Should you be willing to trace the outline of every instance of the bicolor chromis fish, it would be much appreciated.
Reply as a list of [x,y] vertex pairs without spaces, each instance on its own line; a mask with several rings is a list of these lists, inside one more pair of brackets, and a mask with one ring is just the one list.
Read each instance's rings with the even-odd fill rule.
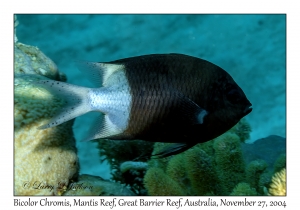
[[102,139],[121,140],[132,140],[137,139],[155,142],[168,142],[173,144],[157,155],[161,157],[165,157],[182,152],[197,144],[211,140],[221,135],[234,126],[242,118],[252,111],[252,106],[243,91],[226,71],[214,64],[202,59],[182,54],[152,54],[116,60],[111,62],[78,62],[79,69],[90,77],[98,88],[88,88],[51,80],[40,80],[38,84],[66,101],[66,105],[51,119],[49,123],[40,127],[42,129],[53,127],[84,114],[88,112],[103,112],[102,118],[97,121],[84,140]]

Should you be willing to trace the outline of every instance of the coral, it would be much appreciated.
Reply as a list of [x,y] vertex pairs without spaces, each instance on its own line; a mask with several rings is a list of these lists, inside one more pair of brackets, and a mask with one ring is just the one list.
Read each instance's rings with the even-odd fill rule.
[[120,166],[120,169],[121,173],[124,173],[129,170],[146,170],[148,168],[148,164],[145,162],[141,162],[129,161],[125,161],[127,162],[123,162]]
[[227,132],[214,140],[214,144],[213,147],[215,151],[215,155],[216,171],[220,180],[222,188],[222,195],[228,195],[233,188],[240,182],[244,180],[245,174],[244,175],[245,165],[240,145],[240,140],[238,136],[229,132]]
[[267,168],[267,163],[263,160],[254,160],[256,161],[252,161],[247,165],[246,170],[246,179],[248,183],[249,183],[252,188],[254,188],[262,190],[263,189],[262,187],[264,186],[259,186],[260,180],[261,175],[264,173]]
[[216,188],[218,180],[215,174],[216,174],[215,167],[214,169],[212,158],[211,158],[207,155],[205,151],[204,151],[198,147],[194,147],[186,152],[185,155],[185,167],[187,172],[187,176],[190,181],[190,183],[192,187],[191,195],[204,195],[212,192],[216,192],[217,190]]
[[274,164],[274,173],[281,171],[283,168],[286,168],[286,154],[281,154],[276,160]]
[[127,188],[121,184],[102,179],[101,177],[83,174],[84,175],[80,175],[77,182],[72,182],[68,187],[63,190],[62,195],[67,196],[77,196],[75,195],[84,196],[134,196],[135,194]]
[[46,123],[50,116],[54,115],[57,109],[59,109],[64,102],[56,98],[46,91],[38,87],[33,84],[34,80],[47,79],[43,76],[59,79],[61,75],[51,60],[45,56],[36,48],[18,43],[15,46],[15,70],[14,93],[14,157],[14,177],[15,195],[55,195],[59,194],[59,185],[67,186],[71,179],[76,178],[79,169],[74,137],[73,139],[72,127],[73,121],[68,122],[53,128],[42,130],[36,129],[40,126]]
[[[197,145],[183,153],[165,158],[155,159],[148,160],[149,168],[145,176],[144,183],[149,195],[222,195],[229,195],[238,184],[245,181],[245,165],[240,145],[241,141],[238,135],[230,131],[215,139],[205,143]],[[153,153],[155,154],[168,145],[167,143],[155,143]],[[164,180],[163,189],[159,190],[162,185],[160,180]],[[245,195],[249,192],[248,187]],[[176,183],[173,187],[169,185]],[[239,192],[242,193],[241,189]]]
[[[187,171],[185,167],[186,165],[184,159],[184,154],[179,154],[170,159],[170,160],[165,170],[167,175],[172,179],[178,183],[181,188],[186,190],[187,192],[187,194],[191,194],[191,192],[190,181],[187,176]],[[163,158],[166,159],[168,158]]]
[[36,47],[23,44],[19,42],[17,42],[16,44],[15,42],[14,55],[14,71],[15,75],[22,75],[26,74],[39,75],[46,77],[48,77],[43,79],[50,79],[48,78],[55,80],[64,81],[66,80],[66,76],[58,71],[57,67],[54,62],[50,59]]
[[270,185],[269,190],[269,194],[275,196],[286,196],[286,169],[284,168],[279,172],[275,173],[272,178],[272,183]]
[[266,193],[266,190],[270,183],[272,178],[272,172],[267,169],[260,175],[258,184],[257,189],[258,194],[261,195],[268,195],[268,193]]
[[256,188],[251,188],[251,187],[248,183],[242,182],[240,183],[235,187],[230,195],[233,196],[256,196],[257,194],[256,190],[254,189]]
[[[154,179],[164,179],[164,185],[177,183],[174,187],[168,186],[164,186],[163,193],[169,195],[228,195],[233,188],[244,178],[244,164],[240,148],[240,141],[237,135],[230,133],[226,133],[226,134],[206,144],[200,144],[182,153],[177,155],[159,159],[152,159],[148,162],[150,167],[146,173],[144,183],[149,195],[162,195],[158,189],[163,184],[155,180],[149,180],[155,177],[154,174],[162,177]],[[155,143],[153,154],[169,145],[166,143]],[[176,190],[173,193],[172,190]]]
[[144,178],[144,182],[146,189],[147,189],[149,194],[155,196],[175,196],[186,195],[186,192],[179,186],[177,182],[167,176],[162,169],[155,167],[151,167],[147,172]]
[[250,138],[250,134],[252,130],[250,125],[246,120],[245,118],[242,118],[234,127],[229,130],[229,132],[234,133],[239,136],[240,140],[240,141],[244,142],[248,139]]

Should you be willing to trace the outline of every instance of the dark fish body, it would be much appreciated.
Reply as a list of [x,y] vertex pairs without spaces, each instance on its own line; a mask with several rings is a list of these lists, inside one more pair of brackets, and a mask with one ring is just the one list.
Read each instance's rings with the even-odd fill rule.
[[87,140],[99,138],[114,139],[139,139],[157,142],[167,142],[176,143],[161,155],[166,156],[181,152],[196,144],[210,140],[222,134],[235,125],[238,121],[253,110],[250,103],[242,90],[225,70],[205,60],[181,54],[154,54],[123,59],[110,62],[99,63],[85,62],[79,63],[79,69],[87,73],[100,88],[87,88],[54,81],[40,81],[39,84],[65,98],[68,104],[65,108],[46,125],[41,128],[52,127],[90,111],[98,111],[104,113],[103,123],[100,119],[86,139]]

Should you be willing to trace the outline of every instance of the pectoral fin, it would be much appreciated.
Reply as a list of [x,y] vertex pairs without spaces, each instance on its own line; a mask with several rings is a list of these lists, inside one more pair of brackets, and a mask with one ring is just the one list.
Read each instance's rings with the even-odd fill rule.
[[185,151],[190,148],[194,146],[195,144],[176,143],[172,143],[161,151],[153,155],[152,154],[152,158],[164,158],[169,156],[178,154]]

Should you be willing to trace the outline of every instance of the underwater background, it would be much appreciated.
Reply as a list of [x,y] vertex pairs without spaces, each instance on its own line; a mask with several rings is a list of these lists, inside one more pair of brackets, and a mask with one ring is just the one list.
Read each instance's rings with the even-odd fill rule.
[[[245,117],[252,129],[248,142],[252,142],[270,135],[286,136],[286,15],[280,15],[17,15],[19,23],[16,29],[18,41],[28,45],[36,46],[55,63],[60,71],[66,74],[68,83],[84,86],[92,87],[92,85],[82,73],[76,69],[73,61],[79,60],[94,61],[109,61],[134,56],[157,53],[181,53],[205,59],[219,66],[228,72],[242,89],[253,105],[253,111]],[[76,119],[73,127],[80,164],[80,174],[87,174],[100,176],[104,178],[110,178],[110,169],[106,162],[100,164],[99,152],[95,142],[80,142],[84,135],[89,130],[89,124],[95,116],[91,113]]]

